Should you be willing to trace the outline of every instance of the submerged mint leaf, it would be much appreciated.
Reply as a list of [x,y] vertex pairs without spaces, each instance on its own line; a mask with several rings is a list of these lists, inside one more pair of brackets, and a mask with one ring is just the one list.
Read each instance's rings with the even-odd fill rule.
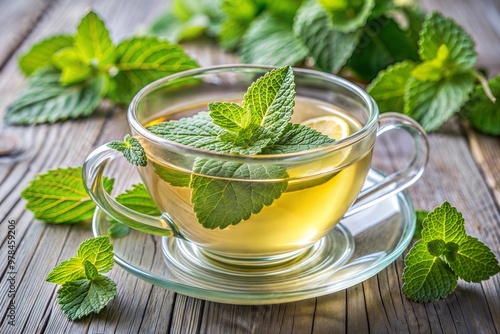
[[413,301],[422,302],[436,301],[447,296],[454,291],[457,285],[458,278],[446,262],[439,257],[431,255],[427,249],[427,244],[423,239],[414,244],[411,250],[405,258],[405,268],[403,274],[403,285],[402,290],[405,295]]
[[500,269],[498,261],[488,246],[472,236],[466,236],[465,240],[462,240],[455,255],[452,257],[447,256],[447,261],[455,273],[462,279],[468,282],[474,282],[478,283],[491,277],[500,272]]
[[134,165],[143,167],[147,165],[147,158],[144,149],[137,138],[126,135],[123,142],[121,141],[112,141],[107,144],[108,147],[116,150],[122,153],[129,163]]
[[361,36],[360,31],[345,33],[334,29],[329,17],[322,6],[314,1],[308,1],[301,6],[295,17],[294,24],[294,31],[296,35],[300,37],[308,49],[317,66],[323,71],[337,73],[345,64],[354,50]]
[[[277,166],[252,165],[201,159],[195,163],[191,184],[192,190],[192,201],[196,215],[200,223],[206,228],[213,229],[218,228],[222,229],[230,225],[234,225],[249,218],[251,214],[259,213],[264,206],[271,205],[275,199],[279,198],[287,187],[287,181],[253,182],[249,180],[272,180],[285,178],[287,174],[283,169]],[[242,181],[236,181],[231,179],[242,179]]]
[[19,60],[18,60],[21,71],[28,77],[40,68],[52,65],[52,56],[58,51],[73,45],[74,38],[70,35],[54,35],[33,45],[30,50],[20,56]]
[[241,57],[243,62],[253,64],[276,65],[274,66],[294,65],[304,60],[308,54],[308,50],[300,39],[293,34],[292,27],[288,23],[280,21],[279,19],[267,14],[263,14],[253,21],[242,40],[241,47]]
[[31,124],[52,123],[63,120],[78,118],[92,114],[98,106],[101,100],[101,95],[105,86],[105,80],[100,77],[77,84],[65,86],[60,83],[60,72],[53,68],[48,67],[40,69],[29,78],[28,85],[20,95],[8,108],[6,114],[6,120],[11,124]]
[[116,283],[108,277],[101,275],[99,275],[91,280],[85,279],[81,279],[65,283],[62,288],[58,290],[58,302],[61,306],[62,311],[67,315],[70,320],[74,320],[79,319],[92,313],[97,313],[107,305],[116,295]]
[[488,81],[488,83],[493,95],[498,99],[494,104],[486,95],[482,86],[481,85],[477,85],[471,97],[464,107],[465,116],[467,117],[473,127],[479,131],[491,135],[500,135],[500,75]]
[[415,66],[414,62],[408,61],[403,61],[390,66],[386,69],[379,72],[377,76],[370,84],[367,88],[367,92],[374,98],[378,105],[380,112],[386,112],[391,111],[402,112],[404,108],[404,97],[406,84],[411,77],[411,73]]

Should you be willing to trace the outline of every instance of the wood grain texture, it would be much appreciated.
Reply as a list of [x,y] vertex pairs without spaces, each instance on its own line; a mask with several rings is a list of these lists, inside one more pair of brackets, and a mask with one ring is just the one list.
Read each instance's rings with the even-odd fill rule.
[[[174,293],[142,281],[116,266],[109,275],[118,283],[118,295],[101,313],[76,322],[67,321],[56,302],[57,286],[43,281],[47,274],[57,263],[72,256],[81,242],[91,236],[89,223],[67,226],[54,226],[35,221],[18,194],[37,173],[61,166],[79,166],[95,147],[114,139],[122,138],[128,129],[123,111],[105,106],[90,118],[51,125],[7,128],[10,132],[22,137],[30,148],[29,153],[22,160],[0,164],[0,237],[2,254],[6,254],[6,224],[8,219],[16,220],[17,263],[16,328],[6,324],[7,285],[6,280],[6,256],[0,256],[0,333],[343,333],[500,333],[500,276],[479,284],[460,283],[458,289],[449,297],[436,303],[420,304],[411,302],[401,294],[401,276],[404,265],[402,257],[371,279],[338,293],[288,304],[249,306],[228,305],[204,301]],[[408,190],[417,208],[431,209],[445,200],[449,201],[464,214],[469,232],[500,253],[499,168],[500,146],[497,137],[489,137],[463,130],[462,125],[453,120],[436,133],[430,135],[431,149],[430,163],[423,179]],[[104,17],[115,41],[131,34],[137,25],[146,25],[167,7],[167,1],[160,0],[136,1],[80,1],[64,0],[35,2],[42,7],[28,6],[36,1],[23,0],[8,2],[18,17],[29,7],[36,25],[22,27],[15,21],[3,21],[7,14],[0,10],[0,20],[9,24],[7,30],[22,36],[4,50],[0,41],[0,62],[5,64],[0,74],[0,117],[23,87],[26,81],[18,72],[15,58],[35,41],[54,33],[73,31],[79,19],[91,5]],[[424,1],[426,8],[436,8],[454,17],[474,35],[482,64],[492,71],[500,69],[500,36],[498,3],[484,0],[475,2],[462,0]],[[401,166],[409,149],[405,136],[383,136],[378,144],[374,163],[379,168],[389,171]],[[204,65],[238,62],[234,55],[224,53],[208,42],[186,44],[186,50]],[[130,255],[142,265],[160,270],[163,263],[160,254],[144,252],[144,246],[157,243],[156,237],[143,236],[138,243],[130,247]],[[138,180],[134,170],[119,162],[110,169],[110,175],[123,175],[115,190],[120,191]]]

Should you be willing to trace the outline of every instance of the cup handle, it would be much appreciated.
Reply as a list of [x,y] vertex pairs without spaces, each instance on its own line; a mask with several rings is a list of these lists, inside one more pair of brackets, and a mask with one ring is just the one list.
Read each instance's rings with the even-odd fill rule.
[[399,113],[392,112],[388,112],[381,115],[379,119],[379,128],[377,136],[394,129],[401,129],[407,131],[411,136],[414,142],[415,152],[409,165],[402,169],[387,176],[379,182],[362,191],[355,202],[351,207],[344,217],[348,217],[376,204],[400,192],[413,184],[420,178],[424,171],[428,158],[429,146],[426,133],[419,123],[409,117]]
[[164,236],[176,235],[174,226],[171,222],[169,217],[165,215],[157,216],[146,215],[130,209],[122,205],[112,198],[106,191],[103,184],[103,174],[106,167],[110,162],[122,154],[117,151],[109,148],[104,145],[94,150],[88,157],[83,166],[83,179],[85,187],[90,196],[98,206],[110,216],[115,219],[134,229],[147,233]]

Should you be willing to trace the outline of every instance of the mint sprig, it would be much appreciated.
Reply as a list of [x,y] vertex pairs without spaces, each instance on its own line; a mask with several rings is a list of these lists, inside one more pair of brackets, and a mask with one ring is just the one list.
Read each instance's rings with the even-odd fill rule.
[[113,257],[113,248],[106,235],[86,240],[79,246],[77,254],[72,258],[61,263],[50,272],[46,279],[49,282],[58,284],[63,286],[57,292],[59,303],[63,312],[67,315],[70,320],[74,320],[79,319],[92,313],[97,313],[109,303],[116,296],[116,283],[109,278],[103,275],[111,270],[114,264]]
[[[12,124],[31,124],[50,123],[87,116],[94,112],[102,99],[106,97],[120,104],[127,104],[140,89],[151,82],[162,77],[176,72],[198,67],[197,63],[184,52],[181,47],[166,41],[151,37],[135,37],[114,45],[104,21],[95,13],[91,11],[80,21],[75,35],[56,35],[37,43],[27,52],[20,57],[19,62],[20,70],[29,77],[28,87],[9,107],[6,114],[6,120]],[[147,54],[137,50],[148,50]]]
[[467,235],[464,224],[464,220],[461,214],[447,202],[444,203],[429,213],[423,222],[422,239],[415,243],[405,259],[405,268],[403,274],[403,293],[412,300],[420,302],[434,301],[445,297],[455,290],[459,277],[469,282],[481,282],[500,272],[500,266],[495,256],[487,246],[476,238]]
[[[292,68],[287,66],[270,71],[256,81],[248,88],[241,105],[227,102],[216,102],[208,105],[210,113],[203,112],[190,117],[161,123],[148,127],[149,131],[159,136],[182,144],[215,152],[245,155],[291,153],[332,144],[334,140],[309,127],[290,123],[294,105],[295,87]],[[225,162],[213,159],[197,159],[193,166],[192,175],[168,169],[159,165],[154,166],[155,172],[164,180],[175,186],[189,186],[192,190],[191,201],[200,224],[209,229],[222,228],[236,224],[261,211],[264,206],[270,205],[287,189],[288,183],[284,180],[288,176],[285,170],[278,166]],[[252,182],[258,179],[270,182]]]

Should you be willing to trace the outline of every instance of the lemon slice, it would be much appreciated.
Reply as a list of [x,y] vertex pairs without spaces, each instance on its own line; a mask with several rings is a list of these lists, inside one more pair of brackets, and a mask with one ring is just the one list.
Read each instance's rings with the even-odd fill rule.
[[301,124],[312,128],[333,139],[337,141],[341,139],[345,138],[349,136],[350,132],[349,124],[345,120],[340,117],[332,115],[322,116],[308,119],[301,123]]

